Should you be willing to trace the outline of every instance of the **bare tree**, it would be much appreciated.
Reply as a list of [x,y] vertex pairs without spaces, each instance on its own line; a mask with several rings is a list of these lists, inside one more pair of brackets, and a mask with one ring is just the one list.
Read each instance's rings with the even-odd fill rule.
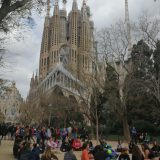
[[[0,35],[1,33],[0,42],[0,55],[1,59],[0,63],[2,60],[2,53],[4,53],[4,43],[6,43],[6,38],[8,41],[9,34],[7,33],[13,33],[14,30],[19,31],[14,35],[14,39],[15,38],[18,40],[23,37],[24,30],[27,28],[27,29],[32,28],[35,24],[33,17],[33,13],[41,13],[43,9],[43,7],[46,1],[44,0],[5,0],[1,0],[0,3]],[[21,32],[22,30],[23,27],[23,33]]]
[[[153,77],[145,83],[136,77],[133,76],[133,70],[132,59],[131,54],[132,50],[128,50],[130,41],[128,38],[127,34],[126,25],[123,21],[119,21],[119,22],[115,24],[110,27],[102,29],[99,33],[98,38],[100,43],[99,44],[100,51],[105,55],[107,63],[115,68],[116,71],[118,76],[119,85],[118,85],[120,96],[121,104],[115,107],[118,107],[121,114],[120,113],[122,121],[123,119],[124,133],[125,137],[129,140],[129,131],[127,119],[127,109],[126,102],[129,90],[133,84],[133,83],[138,84],[142,86],[141,89],[145,87],[145,90],[151,90],[149,91],[154,92],[153,95],[157,97],[159,93],[159,79],[155,81],[154,76],[150,76]],[[138,21],[130,28],[134,29],[132,31],[132,39],[135,43],[142,39],[154,50],[157,46],[157,41],[159,37],[160,29],[160,19],[157,17],[150,17],[145,11],[140,17]],[[154,55],[151,55],[151,60],[153,56]],[[133,77],[131,78],[128,77]]]
[[[83,73],[81,76],[81,81],[83,82],[83,86],[80,87],[77,81],[76,90],[78,91],[80,100],[79,106],[81,110],[82,114],[83,113],[87,123],[90,124],[92,129],[94,128],[94,123],[96,126],[96,135],[97,145],[99,141],[99,120],[101,116],[101,112],[99,107],[98,106],[100,102],[100,96],[103,92],[104,81],[103,80],[102,75],[99,71],[98,68],[98,64],[94,60],[93,63],[95,63],[96,68],[94,73]],[[93,130],[92,133],[93,135]]]
[[[118,112],[120,116],[123,123],[123,127],[124,135],[127,141],[131,140],[130,139],[130,135],[128,122],[127,118],[126,101],[127,95],[126,93],[127,89],[124,89],[125,84],[127,75],[131,73],[131,65],[130,60],[131,56],[131,52],[129,49],[130,41],[128,38],[126,27],[126,24],[122,21],[120,20],[119,22],[114,25],[110,26],[112,27],[102,29],[99,34],[99,41],[103,43],[98,43],[100,44],[100,48],[102,48],[102,52],[103,52],[106,58],[106,61],[107,65],[111,65],[114,67],[117,74],[118,86],[117,85],[119,92],[120,97],[119,105],[118,103],[114,103],[114,106],[115,110],[119,110]],[[115,100],[113,99],[112,99],[113,101]]]
[[140,16],[137,23],[135,23],[134,32],[136,32],[134,33],[139,35],[137,35],[136,34],[137,42],[138,41],[142,39],[144,39],[142,40],[152,48],[155,49],[156,47],[157,40],[159,39],[160,33],[160,18],[156,16],[152,17],[151,17],[147,11],[144,11]]
[[0,111],[0,123],[4,122],[5,118],[4,114]]
[[23,124],[31,124],[36,123],[40,124],[44,122],[43,121],[45,118],[45,112],[43,112],[43,111],[38,105],[32,104],[31,103],[26,101],[27,102],[22,102],[22,104],[20,106],[20,114],[19,121]]

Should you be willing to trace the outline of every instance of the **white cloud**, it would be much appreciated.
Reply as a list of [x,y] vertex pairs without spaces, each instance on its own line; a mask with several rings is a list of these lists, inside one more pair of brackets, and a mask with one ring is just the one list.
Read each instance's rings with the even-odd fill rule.
[[[43,30],[44,17],[42,16],[35,16],[35,21],[36,25],[33,30],[23,33],[24,38],[25,39],[17,42],[12,38],[11,37],[8,44],[9,54],[8,62],[9,66],[5,70],[6,73],[3,72],[3,76],[11,80],[15,80],[16,82],[17,87],[24,98],[28,94],[30,79],[34,71],[35,73],[37,68],[38,70],[39,62],[39,55],[41,43],[41,39]],[[87,4],[88,3],[91,9],[91,12],[93,16],[92,20],[93,19],[95,23],[95,27],[98,29],[102,28],[102,27],[110,25],[114,22],[119,18],[124,19],[124,13],[125,15],[124,8],[124,0],[88,0]],[[136,20],[137,18],[143,10],[148,10],[151,15],[159,15],[160,13],[160,0],[157,0],[157,2],[154,2],[154,0],[129,0],[129,4],[130,18],[132,20]],[[67,8],[68,12],[71,8],[72,0],[68,0]],[[82,0],[78,0],[78,2],[79,10],[82,3]],[[13,35],[10,36],[13,37]]]

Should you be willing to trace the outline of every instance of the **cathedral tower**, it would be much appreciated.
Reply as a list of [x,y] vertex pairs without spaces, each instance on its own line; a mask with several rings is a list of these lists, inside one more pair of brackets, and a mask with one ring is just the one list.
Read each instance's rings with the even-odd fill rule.
[[72,6],[72,10],[69,15],[69,35],[70,39],[69,40],[70,48],[69,61],[70,65],[69,63],[69,68],[76,74],[77,74],[77,70],[78,54],[78,41],[79,35],[78,37],[79,29],[79,25],[80,15],[80,11],[78,9],[77,0],[73,0]]
[[55,0],[53,16],[50,16],[50,0],[47,0],[47,13],[45,18],[44,29],[42,39],[40,58],[39,69],[39,81],[42,81],[51,72],[60,64],[66,69],[74,76],[79,79],[81,79],[82,74],[87,73],[92,73],[93,63],[92,63],[94,59],[95,55],[94,40],[94,23],[90,19],[90,9],[87,5],[85,0],[83,0],[82,6],[80,11],[78,8],[77,0],[73,0],[72,4],[72,8],[69,14],[67,16],[66,5],[67,1],[63,0],[63,8],[59,10],[59,0]]
[[50,67],[49,69],[49,73],[59,62],[59,51],[60,35],[60,16],[59,5],[58,0],[55,0],[54,9],[53,17],[51,17],[50,32],[51,34],[50,41],[49,60]]
[[39,68],[39,74],[40,80],[45,79],[43,78],[47,75],[49,67],[49,33],[50,27],[49,29],[50,13],[50,0],[48,0],[47,3],[47,13],[45,19],[43,34],[42,38],[41,49],[40,55]]
[[79,75],[80,80],[83,74],[84,76],[84,73],[89,74],[87,73],[92,73],[92,67],[93,55],[92,51],[94,42],[92,41],[94,38],[90,36],[93,36],[93,30],[94,26],[92,22],[90,20],[90,9],[87,5],[85,1],[86,0],[83,0],[83,2],[81,10],[81,22],[80,27],[81,25],[80,32],[80,38],[79,55],[79,69],[78,67]]

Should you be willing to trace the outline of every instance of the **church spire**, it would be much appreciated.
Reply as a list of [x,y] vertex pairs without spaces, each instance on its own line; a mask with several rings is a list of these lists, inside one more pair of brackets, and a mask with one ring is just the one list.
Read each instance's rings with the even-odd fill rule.
[[86,5],[86,0],[83,0],[83,5]]
[[63,0],[63,10],[67,10],[66,9],[67,0]]
[[131,38],[131,30],[129,16],[128,2],[128,0],[125,0],[125,21],[127,34],[128,44],[128,51],[131,51],[132,47]]
[[30,82],[30,86],[31,88],[34,84],[34,73],[33,71],[32,77]]
[[86,0],[83,0],[82,9],[82,21],[87,21],[87,11]]
[[47,17],[51,16],[50,15],[50,0],[47,0]]
[[77,11],[78,9],[77,0],[73,0],[72,9],[72,11]]
[[54,15],[59,15],[59,0],[55,0],[54,5]]

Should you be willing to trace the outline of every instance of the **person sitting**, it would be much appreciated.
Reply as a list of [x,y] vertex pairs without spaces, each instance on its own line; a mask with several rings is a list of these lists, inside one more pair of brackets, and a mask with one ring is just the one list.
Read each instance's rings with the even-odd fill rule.
[[101,140],[101,138],[99,141],[102,147],[105,148],[107,145],[107,141],[105,139]]
[[129,154],[128,153],[128,149],[127,148],[123,148],[123,149],[118,159],[119,160],[130,160]]
[[89,147],[89,152],[92,153],[93,153],[94,147],[92,141],[88,141]]
[[58,160],[57,156],[52,152],[51,147],[52,146],[47,146],[47,147],[41,158],[41,160]]
[[151,140],[151,137],[150,136],[146,131],[144,139],[144,143],[149,144]]
[[33,160],[34,158],[32,153],[32,149],[33,145],[31,143],[27,142],[22,145],[24,145],[23,148],[22,152],[21,152],[19,160]]
[[81,157],[81,160],[88,160],[93,159],[93,155],[89,154],[89,144],[87,143],[83,143],[82,149],[83,149]]
[[73,149],[76,150],[81,150],[82,146],[80,139],[78,138],[79,139],[74,139],[72,145]]
[[44,145],[43,140],[40,140],[38,147],[40,152],[40,154],[44,153],[45,149],[45,143]]
[[132,151],[132,160],[144,160],[144,157],[142,153],[137,145],[134,145]]
[[143,143],[144,139],[144,133],[141,133],[139,137],[139,142],[142,143]]
[[70,145],[66,137],[64,141],[63,139],[62,142],[60,149],[62,152],[66,152],[67,151],[67,147]]
[[143,144],[141,145],[142,149],[142,150],[144,154],[144,158],[145,160],[149,160],[153,158],[154,158],[154,154],[147,144]]
[[129,148],[129,153],[132,153],[133,146],[136,144],[131,140],[128,146]]
[[36,143],[34,144],[33,145],[32,153],[33,159],[34,160],[40,160],[40,151]]
[[122,143],[121,139],[120,141],[119,139],[116,151],[119,152],[121,152],[123,148]]
[[116,151],[114,150],[113,149],[111,145],[107,145],[106,148],[103,149],[107,152],[107,160],[114,159],[118,157],[118,155]]
[[160,151],[160,147],[157,143],[157,141],[154,141],[153,143],[153,147],[150,149],[157,155],[158,155]]
[[71,145],[68,145],[66,151],[67,151],[64,156],[64,160],[77,160],[77,159],[74,153],[73,152]]
[[97,145],[96,148],[96,150],[94,154],[94,160],[106,160],[108,155],[107,155],[106,151],[104,151],[101,145]]
[[57,146],[57,142],[56,144],[51,136],[47,142],[47,145],[51,146],[52,149],[55,149]]

